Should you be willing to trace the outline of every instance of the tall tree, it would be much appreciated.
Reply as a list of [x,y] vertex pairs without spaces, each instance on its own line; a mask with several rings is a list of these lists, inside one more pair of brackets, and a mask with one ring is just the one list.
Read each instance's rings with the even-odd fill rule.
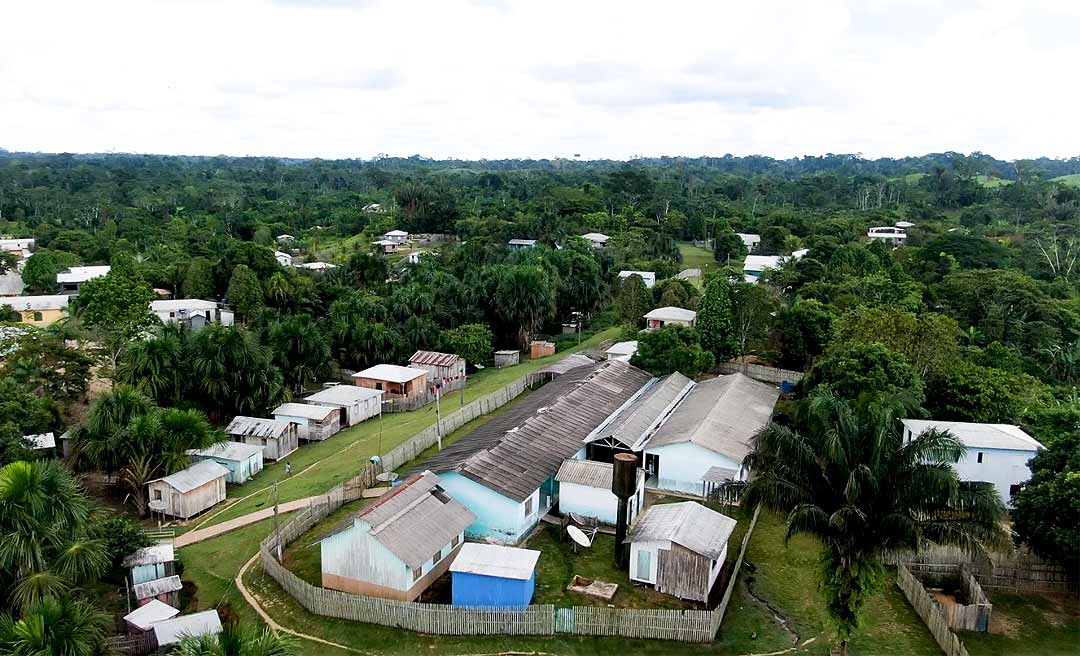
[[702,347],[711,352],[718,361],[726,361],[733,355],[737,346],[735,333],[732,321],[732,305],[730,288],[727,282],[719,276],[712,274],[706,284],[705,291],[699,306],[695,326],[700,334]]
[[139,278],[114,271],[105,276],[93,279],[83,284],[75,298],[76,314],[87,328],[98,333],[104,338],[114,367],[121,350],[128,342],[159,323],[158,319],[149,309],[149,303],[157,298],[151,288]]
[[315,321],[310,317],[305,315],[286,318],[271,326],[267,342],[272,353],[274,362],[283,373],[285,384],[297,395],[319,378],[327,375],[333,371],[334,367],[330,345]]
[[268,348],[259,344],[255,334],[241,327],[213,324],[192,335],[190,365],[193,390],[211,416],[220,419],[241,414],[259,416],[267,412],[285,398],[285,389],[281,372],[273,363],[272,354]]
[[867,599],[881,588],[887,576],[886,556],[916,549],[922,539],[972,550],[977,543],[1000,544],[1004,538],[1001,523],[1005,510],[993,486],[961,484],[952,465],[963,455],[963,446],[953,435],[930,430],[904,445],[897,416],[909,410],[883,394],[853,403],[823,391],[814,395],[801,406],[797,430],[772,423],[754,437],[754,449],[744,463],[753,473],[742,502],[749,508],[759,504],[786,514],[787,535],[808,534],[820,539],[823,549],[819,575],[828,613],[835,624],[842,654],[846,654],[848,641],[859,627],[861,611]]
[[241,264],[235,267],[229,282],[226,299],[240,317],[246,321],[254,317],[263,306],[263,291],[258,279],[254,272],[246,266]]
[[523,348],[527,345],[532,335],[538,332],[544,323],[552,319],[555,313],[555,294],[549,278],[540,267],[523,265],[510,267],[499,281],[496,289],[494,302],[498,313],[502,319],[515,328],[517,341]]

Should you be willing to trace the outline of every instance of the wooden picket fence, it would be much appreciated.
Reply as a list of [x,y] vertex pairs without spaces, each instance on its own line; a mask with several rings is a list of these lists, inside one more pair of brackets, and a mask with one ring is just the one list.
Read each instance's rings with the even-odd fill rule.
[[738,580],[739,573],[744,562],[748,545],[761,511],[760,503],[755,509],[751,522],[742,540],[738,556],[730,579],[719,604],[712,612],[713,616],[711,622],[710,629],[713,635],[717,635]]
[[954,630],[988,632],[992,608],[992,604],[966,563],[937,564],[927,563],[905,563],[906,568],[925,586],[930,585],[936,587],[959,581],[967,604],[939,604],[939,608],[949,627]]
[[747,364],[736,362],[724,362],[717,365],[717,370],[724,374],[741,373],[756,380],[776,384],[784,382],[798,382],[805,376],[804,372],[771,367],[757,364]]
[[905,564],[901,563],[897,568],[897,583],[910,603],[947,656],[968,656],[968,652],[959,638],[950,628],[947,620],[938,604],[933,600],[920,581],[916,578]]

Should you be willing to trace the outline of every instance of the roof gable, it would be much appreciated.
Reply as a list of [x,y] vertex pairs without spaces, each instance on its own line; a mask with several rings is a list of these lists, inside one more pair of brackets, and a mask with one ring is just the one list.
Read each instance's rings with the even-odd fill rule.
[[708,558],[713,559],[721,555],[737,523],[734,519],[712,510],[698,503],[688,502],[651,505],[633,525],[625,543],[638,542],[669,541]]

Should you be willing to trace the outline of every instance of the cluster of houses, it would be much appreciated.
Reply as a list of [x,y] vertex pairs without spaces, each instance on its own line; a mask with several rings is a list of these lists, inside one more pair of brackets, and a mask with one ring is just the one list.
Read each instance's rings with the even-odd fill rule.
[[[756,433],[769,422],[780,393],[774,386],[737,373],[696,382],[676,372],[658,379],[624,361],[633,346],[623,343],[602,362],[576,357],[553,380],[440,451],[373,505],[356,514],[320,543],[323,586],[329,588],[401,600],[414,600],[436,579],[450,571],[455,605],[521,606],[530,603],[539,553],[519,547],[550,512],[589,526],[616,524],[620,502],[612,486],[615,457],[630,453],[639,465],[631,496],[626,499],[630,580],[687,600],[707,601],[723,567],[736,521],[701,504],[719,486],[739,487],[749,475],[742,465]],[[948,429],[964,443],[968,452],[958,469],[963,479],[993,482],[1005,500],[1030,474],[1025,463],[1041,445],[1015,426],[905,420],[906,440],[931,428]],[[687,498],[685,502],[648,505],[646,492]]]
[[179,595],[182,585],[176,571],[176,555],[172,544],[163,543],[141,549],[127,556],[122,564],[127,571],[128,584],[136,602],[136,608],[123,617],[129,636],[150,638],[157,649],[164,649],[179,642],[186,636],[196,637],[221,633],[222,625],[216,609],[181,616]]

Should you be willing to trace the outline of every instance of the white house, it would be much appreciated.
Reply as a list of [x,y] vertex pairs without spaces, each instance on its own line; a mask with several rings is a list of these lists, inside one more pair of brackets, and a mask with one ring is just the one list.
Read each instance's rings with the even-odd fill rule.
[[404,244],[408,242],[410,234],[405,231],[395,229],[388,232],[383,235],[384,240],[393,242],[399,244]]
[[316,262],[307,262],[295,265],[298,268],[314,271],[325,271],[331,269],[337,268],[337,265],[330,263],[314,261]]
[[601,233],[591,232],[583,235],[582,238],[590,242],[594,249],[604,249],[609,241],[610,237]]
[[290,244],[295,242],[295,237],[289,234],[281,234],[276,237],[276,242],[283,244]]
[[748,233],[736,233],[740,238],[746,248],[748,253],[752,253],[760,242],[762,237],[758,234]]
[[809,249],[796,250],[789,256],[774,256],[748,255],[744,260],[743,268],[744,280],[750,283],[757,283],[766,270],[773,270],[782,268],[787,261],[800,259],[808,254]]
[[220,634],[223,630],[217,610],[208,610],[202,612],[180,616],[153,623],[152,628],[159,649],[178,643],[185,637],[196,637]]
[[407,480],[358,513],[339,531],[320,541],[322,583],[323,587],[347,592],[411,602],[447,570],[464,541],[464,531],[477,517],[443,490],[438,476],[428,471]]
[[29,258],[36,242],[34,238],[16,238],[14,239],[0,239],[0,252],[14,253],[21,259]]
[[149,497],[149,506],[153,511],[183,519],[187,519],[223,501],[226,496],[226,477],[229,473],[228,469],[213,461],[201,461],[185,469],[148,483]]
[[882,241],[891,246],[898,246],[903,245],[906,241],[907,236],[905,230],[899,227],[887,226],[870,227],[867,233],[867,237],[872,241]]
[[387,254],[396,253],[402,245],[398,242],[386,239],[383,239],[372,242],[382,253]]
[[217,302],[198,299],[175,299],[150,302],[150,309],[163,323],[184,323],[195,331],[211,323],[218,323],[228,326],[234,324],[234,312],[227,310],[221,310]]
[[278,460],[287,456],[298,448],[298,426],[291,422],[245,416],[235,416],[225,430],[231,441],[262,447],[263,456],[264,460]]
[[341,428],[339,408],[335,407],[303,403],[287,402],[274,409],[272,413],[275,420],[292,423],[297,426],[297,434],[300,439],[308,441],[322,441],[337,433]]
[[[613,465],[609,463],[579,459],[567,459],[561,465],[555,477],[558,483],[559,509],[565,515],[571,513],[585,517],[593,518],[607,525],[615,525],[618,511],[618,499],[612,491]],[[628,501],[628,510],[627,519],[628,525],[633,523],[644,503],[645,476],[644,470],[638,468],[636,492]]]
[[735,520],[695,502],[651,505],[632,527],[626,540],[630,547],[630,563],[629,578],[634,581],[652,584],[658,592],[690,600],[706,602],[727,557],[727,544],[736,525]]
[[1028,463],[1043,445],[1015,425],[904,419],[904,443],[908,442],[930,429],[950,432],[965,446],[964,456],[955,466],[959,478],[964,481],[988,482],[993,484],[1005,505],[1011,505],[1011,499],[1032,476]]
[[616,359],[629,360],[638,352],[638,342],[634,340],[615,343],[604,352],[605,359],[609,360]]
[[80,266],[72,267],[63,272],[57,273],[57,283],[61,293],[68,294],[77,294],[82,285],[90,280],[107,275],[111,270],[111,266],[107,265],[94,265],[92,266]]
[[694,311],[672,306],[657,308],[643,315],[646,320],[646,330],[655,330],[670,325],[683,325],[689,327],[693,327],[696,320],[696,312]]
[[291,254],[280,251],[275,251],[274,256],[279,265],[283,267],[288,267],[292,266],[293,257]]
[[623,270],[618,273],[620,280],[636,275],[641,278],[647,288],[651,289],[656,285],[656,276],[655,272],[645,271]]
[[351,426],[381,414],[383,391],[345,384],[334,385],[308,396],[304,400],[310,404],[335,408],[340,411],[340,426]]
[[701,494],[705,475],[717,467],[730,472],[730,479],[743,480],[746,474],[742,470],[742,460],[751,451],[751,438],[770,421],[774,406],[779,397],[779,390],[774,386],[754,380],[740,373],[736,373],[696,383],[644,445],[644,466],[649,474],[648,485],[654,488]]
[[537,245],[537,240],[533,239],[512,239],[508,241],[508,248],[511,250],[516,250],[534,247]]
[[908,221],[898,221],[894,223],[895,227],[903,229],[907,229],[915,227],[916,225],[915,223]]

